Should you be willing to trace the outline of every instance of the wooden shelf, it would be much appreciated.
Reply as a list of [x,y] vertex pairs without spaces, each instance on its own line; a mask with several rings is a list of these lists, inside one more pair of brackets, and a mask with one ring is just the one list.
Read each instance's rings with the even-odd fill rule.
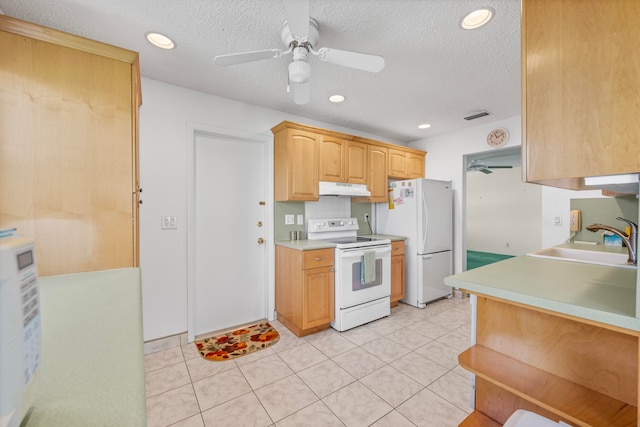
[[[459,364],[464,368],[491,383],[578,426],[609,427],[614,426],[637,426],[637,407],[625,403],[504,355],[480,345],[475,345],[459,355]],[[472,426],[476,424],[463,424],[465,426]]]
[[502,425],[491,418],[477,411],[473,411],[458,427],[501,427]]

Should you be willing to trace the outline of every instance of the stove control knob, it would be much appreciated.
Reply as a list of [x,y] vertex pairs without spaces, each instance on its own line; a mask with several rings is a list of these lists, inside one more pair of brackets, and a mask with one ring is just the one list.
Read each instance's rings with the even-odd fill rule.
[[340,226],[344,226],[345,225],[344,221],[340,221],[339,224]]

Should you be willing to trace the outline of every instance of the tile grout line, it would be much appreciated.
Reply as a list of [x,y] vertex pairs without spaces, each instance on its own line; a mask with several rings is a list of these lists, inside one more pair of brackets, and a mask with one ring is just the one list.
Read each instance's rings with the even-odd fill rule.
[[[468,377],[454,370],[460,365],[449,368],[440,364],[440,362],[434,360],[425,355],[415,352],[419,349],[427,345],[435,342],[455,351],[460,351],[443,341],[438,341],[445,336],[454,332],[463,335],[458,329],[466,327],[469,322],[468,321],[453,329],[442,326],[436,323],[430,322],[435,325],[449,331],[435,338],[422,334],[419,330],[412,330],[412,333],[416,333],[430,340],[423,345],[414,349],[408,348],[409,352],[389,362],[384,360],[380,360],[384,365],[368,373],[360,378],[355,378],[355,381],[343,386],[327,395],[325,398],[357,382],[383,401],[389,405],[392,409],[379,418],[376,422],[393,412],[399,407],[412,398],[426,389],[438,396],[451,405],[467,413],[469,411],[459,407],[453,402],[429,388],[437,381],[450,373],[454,373],[458,377],[468,380]],[[348,352],[359,348],[377,359],[376,355],[368,351],[364,346],[373,341],[382,338],[396,342],[388,336],[403,329],[412,329],[410,327],[423,321],[429,321],[430,318],[446,312],[456,311],[458,316],[470,315],[465,308],[463,311],[461,304],[465,302],[463,301],[453,304],[449,304],[449,307],[438,307],[437,311],[433,313],[421,313],[421,316],[415,316],[411,319],[408,315],[400,322],[395,322],[399,327],[384,334],[382,334],[373,329],[368,329],[372,332],[380,336],[369,341],[360,344],[336,331],[339,334],[356,347],[329,356],[312,343],[326,337],[323,337],[310,341],[305,338],[298,338],[306,341],[303,343],[299,343],[279,352],[273,351],[273,354],[278,355],[277,359],[291,370],[293,373],[270,383],[263,385],[256,390],[252,387],[242,369],[242,365],[235,364],[235,368],[239,370],[243,378],[247,383],[251,389],[251,391],[224,402],[218,404],[208,410],[238,398],[245,396],[251,392],[254,396],[259,401],[261,406],[271,421],[273,426],[276,423],[267,411],[262,402],[257,396],[256,391],[262,388],[270,385],[285,378],[289,378],[293,375],[313,393],[317,400],[299,409],[295,412],[284,417],[283,420],[293,415],[318,402],[322,402],[323,405],[329,409],[332,414],[342,422],[342,420],[324,401],[314,390],[310,389],[306,382],[299,376],[299,372],[309,369],[327,361],[331,361],[337,364],[341,369],[345,369],[333,359]],[[398,370],[390,364],[411,353],[424,357],[441,367],[447,369],[447,371],[432,381],[426,387],[419,383],[421,388],[403,401],[396,405],[392,405],[381,396],[365,384],[361,382],[361,379],[386,367]],[[280,353],[305,344],[311,344],[311,347],[321,353],[325,359],[305,367],[297,372],[283,359]],[[182,343],[176,347],[180,348],[180,355],[187,371],[188,377],[198,406],[200,418],[204,425],[204,420],[203,413],[200,402],[195,391],[193,377],[188,365]],[[403,312],[409,313],[412,308],[403,308],[398,310],[392,311],[392,313],[397,315]],[[183,421],[196,415],[196,413],[182,420],[176,421],[172,425]],[[405,417],[403,414],[398,412],[399,415],[409,422],[414,423]],[[167,349],[162,349],[144,355],[146,356]],[[402,374],[415,381],[415,379],[399,370]],[[158,368],[153,370],[145,372],[145,374],[153,372],[163,368]],[[246,364],[258,362],[264,358],[260,358]],[[211,377],[208,376],[197,380],[199,381]],[[332,333],[326,333],[327,337],[332,336]],[[168,391],[152,396],[155,397],[167,392]],[[401,345],[401,341],[395,343]],[[210,376],[214,376],[223,372],[221,372]],[[393,319],[385,318],[391,321]],[[410,324],[407,320],[411,320]]]

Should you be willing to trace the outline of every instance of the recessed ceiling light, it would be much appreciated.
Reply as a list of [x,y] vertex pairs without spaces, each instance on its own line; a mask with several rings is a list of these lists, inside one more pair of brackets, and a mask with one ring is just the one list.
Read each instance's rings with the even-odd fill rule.
[[333,95],[329,97],[329,101],[333,103],[340,103],[344,101],[345,101],[345,97],[342,95]]
[[431,127],[431,126],[432,125],[424,123],[426,124],[421,124],[417,127],[420,129],[427,129]]
[[146,35],[147,40],[152,44],[160,48],[165,49],[171,49],[175,48],[175,43],[168,37],[160,33],[154,32],[147,32]]
[[474,11],[465,16],[460,24],[463,29],[476,29],[488,23],[492,18],[494,14],[494,10],[491,8],[483,8]]

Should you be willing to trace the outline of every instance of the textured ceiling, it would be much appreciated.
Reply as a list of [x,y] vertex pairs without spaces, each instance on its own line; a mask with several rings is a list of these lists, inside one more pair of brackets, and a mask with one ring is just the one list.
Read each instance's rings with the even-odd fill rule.
[[[386,67],[379,73],[369,73],[321,62],[310,55],[312,95],[311,102],[303,106],[295,105],[292,94],[286,92],[288,64],[292,56],[223,68],[212,63],[215,55],[281,47],[280,31],[285,15],[282,3],[273,0],[0,0],[0,9],[7,15],[140,52],[142,75],[149,78],[326,122],[406,142],[520,114],[520,0],[311,0],[310,15],[318,21],[321,30],[318,46],[376,54],[385,57]],[[486,26],[474,31],[463,31],[458,24],[466,13],[484,5],[496,10],[495,18]],[[164,51],[149,45],[143,36],[149,31],[164,32],[176,41],[177,49]],[[490,116],[469,122],[462,118],[480,110],[489,111]],[[330,104],[327,97],[337,93],[345,95],[347,99],[343,104]],[[433,125],[429,130],[418,130],[417,125],[425,122]]]

